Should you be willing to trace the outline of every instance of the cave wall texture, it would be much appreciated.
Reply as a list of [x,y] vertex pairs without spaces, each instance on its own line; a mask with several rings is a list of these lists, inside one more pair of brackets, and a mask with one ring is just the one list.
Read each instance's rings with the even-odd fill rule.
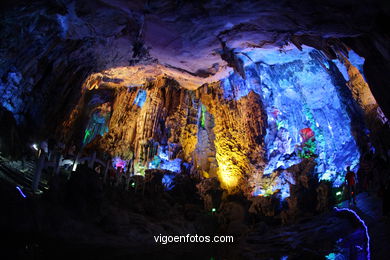
[[223,188],[233,193],[241,191],[248,195],[262,195],[282,190],[287,197],[289,189],[288,177],[273,178],[274,174],[284,176],[284,170],[297,164],[307,157],[315,157],[317,177],[339,184],[341,173],[348,163],[357,169],[360,155],[373,147],[384,154],[390,146],[384,136],[388,135],[388,120],[390,107],[387,76],[390,72],[389,33],[386,23],[390,9],[387,1],[279,1],[271,3],[267,1],[74,1],[58,0],[28,2],[22,1],[4,2],[0,12],[1,21],[0,76],[1,106],[15,117],[13,125],[29,139],[39,139],[54,135],[64,143],[131,161],[136,174],[144,174],[146,169],[158,168],[178,172],[198,172],[205,177],[217,177]]
[[[299,50],[291,44],[282,49],[271,49],[247,52],[242,60],[245,78],[235,72],[218,82],[204,85],[195,90],[185,89],[174,80],[164,76],[150,81],[143,85],[127,85],[126,79],[117,78],[125,74],[122,67],[117,74],[112,70],[104,71],[90,77],[84,84],[80,101],[64,125],[64,136],[74,140],[81,140],[88,149],[108,152],[110,156],[132,161],[135,174],[144,175],[146,169],[163,169],[178,173],[189,167],[192,171],[197,170],[206,177],[218,177],[223,188],[233,193],[239,191],[253,195],[267,195],[283,190],[283,197],[288,197],[291,176],[284,175],[289,168],[302,162],[303,158],[315,158],[317,178],[333,182],[333,186],[340,186],[344,181],[344,170],[349,164],[356,172],[361,155],[374,147],[369,141],[369,135],[382,136],[381,129],[386,127],[387,122],[375,100],[361,72],[364,60],[351,50],[344,53],[338,51],[335,59],[330,59],[318,50],[306,46]],[[101,124],[107,133],[101,133],[89,144],[84,141],[91,131],[92,111],[108,104],[113,109]]]

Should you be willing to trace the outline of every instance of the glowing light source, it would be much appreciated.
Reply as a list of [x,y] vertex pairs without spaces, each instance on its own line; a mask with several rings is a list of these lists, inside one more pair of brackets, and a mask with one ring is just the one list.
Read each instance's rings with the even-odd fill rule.
[[161,160],[159,156],[155,155],[153,159],[149,164],[149,169],[154,169],[158,168],[161,163]]
[[16,188],[24,199],[25,198],[27,197],[23,192],[19,186],[16,186]]
[[31,147],[35,150],[38,151],[39,149],[38,150],[38,145],[34,143]]
[[137,175],[145,176],[145,171],[147,167],[145,166],[140,162],[135,162],[134,165],[134,174]]
[[333,253],[331,253],[327,255],[324,257],[328,260],[331,260],[344,259],[344,257],[342,255]]
[[173,181],[175,176],[170,174],[165,174],[162,179],[162,183],[166,191],[167,190],[171,190],[174,186],[174,181]]
[[216,208],[212,208],[211,212],[212,210],[212,212],[216,212]]
[[338,212],[348,212],[350,213],[360,222],[363,227],[364,228],[367,242],[366,250],[367,254],[367,259],[370,260],[370,238],[367,225],[366,225],[365,221],[361,218],[360,217],[354,210],[347,208],[339,208],[335,207],[334,209]]
[[83,138],[83,142],[85,145],[88,139],[91,135],[91,131],[88,129],[85,130],[84,140]]
[[167,146],[159,146],[158,150],[158,154],[154,156],[153,160],[149,163],[148,168],[151,169],[162,169],[167,170],[178,173],[181,171],[181,167],[182,161],[180,158],[176,158],[172,160],[169,160],[169,156],[167,152]]
[[77,160],[76,160],[73,165],[72,170],[74,172],[77,170],[78,162]]
[[237,186],[241,174],[240,173],[240,169],[235,165],[229,159],[224,156],[218,156],[218,153],[216,157],[219,167],[218,176],[219,176],[222,183],[222,186],[227,189],[230,190]]
[[114,157],[112,160],[112,164],[115,169],[121,168],[122,169],[124,170],[122,171],[126,171],[127,162],[126,161],[121,159],[120,157]]
[[181,170],[181,164],[182,160],[179,158],[175,158],[174,160],[164,161],[163,160],[160,166],[160,169],[168,170],[174,172],[179,173]]

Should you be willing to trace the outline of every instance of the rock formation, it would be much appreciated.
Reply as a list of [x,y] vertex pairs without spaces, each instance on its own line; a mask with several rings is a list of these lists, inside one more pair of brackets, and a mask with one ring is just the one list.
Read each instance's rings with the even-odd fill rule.
[[[321,258],[339,243],[362,255],[362,232],[329,211],[335,203],[341,201],[347,165],[362,179],[358,186],[380,185],[387,176],[390,159],[390,95],[388,89],[388,76],[390,72],[389,33],[387,25],[390,15],[390,3],[381,0],[363,1],[340,0],[307,1],[224,0],[198,1],[168,0],[140,1],[114,0],[36,0],[7,0],[0,3],[0,168],[0,182],[3,204],[14,205],[2,218],[10,227],[5,236],[17,229],[19,235],[38,234],[51,242],[52,237],[98,248],[105,246],[142,249],[152,258],[159,257],[165,247],[158,247],[151,237],[157,234],[228,234],[244,241],[242,253],[252,258],[278,258],[292,257]],[[33,173],[33,189],[26,200],[21,183],[30,178],[30,169]],[[40,198],[38,192],[40,175],[51,179],[48,189]],[[20,160],[7,165],[29,166],[18,173],[3,169],[3,161]],[[39,160],[26,162],[28,154],[39,155]],[[217,258],[234,258],[227,249]],[[277,226],[291,224],[299,221],[295,230]],[[347,242],[338,241],[339,228]],[[22,251],[31,246],[22,239]],[[23,224],[24,216],[31,213],[33,217]],[[5,178],[7,173],[15,178],[15,183]],[[139,258],[138,250],[129,255]],[[320,245],[325,249],[317,254]],[[329,240],[323,247],[324,237]]]
[[347,1],[325,1],[319,6],[307,1],[298,4],[289,0],[271,4],[263,1],[189,3],[185,1],[155,1],[147,3],[122,1],[59,1],[38,1],[21,8],[23,2],[7,3],[0,16],[4,25],[0,29],[3,40],[1,46],[1,105],[12,113],[18,128],[26,131],[31,139],[42,139],[53,134],[68,147],[76,146],[78,152],[98,151],[100,157],[122,159],[131,173],[142,175],[149,169],[167,170],[177,173],[198,173],[204,178],[217,177],[222,188],[229,194],[242,193],[246,196],[282,196],[283,200],[291,195],[291,173],[288,169],[311,157],[316,163],[314,174],[321,180],[331,181],[335,187],[341,185],[346,164],[357,170],[360,155],[375,150],[386,155],[389,146],[387,118],[390,114],[384,89],[389,57],[386,45],[389,36],[382,24],[388,13],[387,5],[378,1],[368,7],[362,3],[353,4],[355,13],[348,12],[353,6]]

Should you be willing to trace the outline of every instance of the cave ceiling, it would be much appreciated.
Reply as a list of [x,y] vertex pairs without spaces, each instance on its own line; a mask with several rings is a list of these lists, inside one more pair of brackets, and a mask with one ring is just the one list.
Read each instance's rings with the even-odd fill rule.
[[278,50],[285,52],[301,49],[305,45],[321,51],[330,59],[335,59],[335,51],[347,54],[350,47],[360,56],[365,58],[364,73],[371,90],[386,115],[390,117],[390,97],[387,90],[390,54],[388,45],[389,29],[386,22],[389,16],[390,6],[388,1],[377,0],[371,1],[334,0],[316,1],[179,1],[159,0],[155,1],[91,0],[72,1],[66,0],[47,1],[1,0],[0,53],[0,73],[3,92],[1,103],[20,120],[28,117],[37,129],[44,124],[58,125],[72,109],[80,94],[81,86],[86,82],[93,83],[103,81],[108,85],[123,87],[140,86],[165,76],[176,80],[182,88],[193,90],[205,84],[222,80],[235,72],[245,78],[245,67],[251,62],[257,62],[257,55],[265,50]]
[[[369,8],[364,4],[356,6],[356,1],[321,1],[321,5],[317,4],[312,1],[172,1],[151,1],[143,6],[143,23],[142,32],[146,46],[150,49],[150,55],[158,60],[160,64],[179,69],[204,78],[215,76],[220,78],[226,75],[223,71],[230,70],[232,66],[237,66],[229,57],[229,52],[237,53],[250,51],[255,48],[282,47],[289,41],[293,35],[307,35],[325,38],[339,38],[356,36],[369,29],[377,10]],[[127,12],[132,8],[124,1],[106,2]]]
[[192,90],[204,84],[217,81],[225,77],[234,70],[242,74],[243,70],[241,60],[236,58],[238,54],[243,54],[261,48],[281,48],[291,41],[299,47],[302,43],[320,49],[326,49],[330,39],[356,37],[371,31],[377,24],[382,12],[388,11],[385,4],[379,1],[370,2],[369,6],[363,1],[259,1],[145,1],[103,0],[101,1],[55,1],[52,5],[60,13],[54,15],[62,30],[61,35],[64,40],[85,40],[94,39],[105,43],[95,44],[93,55],[97,56],[98,69],[107,70],[110,75],[114,76],[113,68],[137,65],[137,68],[128,68],[128,73],[123,72],[127,69],[121,68],[117,73],[130,85],[139,83],[140,79],[152,79],[157,76],[164,74],[177,79],[182,86]]

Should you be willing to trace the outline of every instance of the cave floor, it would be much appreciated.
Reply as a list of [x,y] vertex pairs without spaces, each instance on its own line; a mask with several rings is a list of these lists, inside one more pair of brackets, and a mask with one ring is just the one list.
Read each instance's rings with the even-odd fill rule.
[[340,213],[335,210],[316,216],[299,219],[296,224],[281,227],[270,230],[261,226],[255,227],[254,231],[249,233],[244,243],[242,244],[243,254],[247,259],[276,259],[275,256],[280,257],[277,259],[298,259],[301,257],[312,259],[388,259],[388,245],[390,245],[390,220],[382,217],[382,200],[373,194],[361,193],[357,196],[357,206],[349,206],[347,200],[337,205],[338,210],[347,208],[354,211],[367,225],[370,238],[370,258],[368,258],[364,247],[367,245],[365,232],[363,227],[351,213]]
[[[34,176],[36,165],[36,160],[26,160],[23,165],[22,161],[11,161],[1,156],[0,157],[0,177],[6,181],[22,189],[24,193],[31,195],[32,193],[32,184]],[[42,174],[39,185],[38,193],[42,193],[48,190],[48,182],[49,176],[46,174]]]
[[[387,219],[382,216],[382,200],[378,198],[375,194],[371,193],[364,192],[357,195],[356,199],[357,205],[349,207],[354,210],[362,219],[366,223],[370,237],[371,241],[370,245],[371,249],[371,259],[389,259],[388,252],[388,247],[390,244],[390,220],[388,217]],[[349,208],[348,201],[344,201],[336,206],[339,208]]]
[[[357,224],[350,224],[354,222],[353,217],[340,216],[335,210],[317,216],[300,219],[297,224],[286,226],[271,228],[261,223],[248,233],[243,243],[234,250],[240,258],[249,259],[285,259],[284,256],[292,257],[304,254],[308,257],[321,256],[327,256],[334,246],[336,241],[345,240],[344,245],[361,246],[365,243],[362,239],[364,235],[363,229]],[[349,208],[355,211],[368,227],[368,231],[370,238],[371,259],[388,259],[388,245],[390,245],[390,220],[382,217],[382,200],[372,193],[361,193],[357,195],[357,206],[349,206],[347,201],[338,204],[336,208]],[[20,171],[18,163],[3,162],[6,166],[14,171],[11,175],[2,169],[0,169],[0,177],[9,184],[14,185],[23,185],[19,182],[24,182],[28,183],[29,178],[29,174],[23,174],[24,178],[19,179],[12,175]],[[212,250],[205,254],[213,255]],[[199,259],[203,259],[204,254],[201,254]],[[358,255],[357,259],[361,259]]]

